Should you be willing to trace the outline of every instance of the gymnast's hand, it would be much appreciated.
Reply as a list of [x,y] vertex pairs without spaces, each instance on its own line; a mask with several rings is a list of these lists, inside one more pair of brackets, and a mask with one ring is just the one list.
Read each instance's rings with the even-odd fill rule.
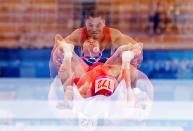
[[74,45],[70,43],[65,41],[63,37],[59,34],[56,34],[55,39],[55,47],[56,47],[60,50],[62,51],[65,50],[73,51],[74,47]]

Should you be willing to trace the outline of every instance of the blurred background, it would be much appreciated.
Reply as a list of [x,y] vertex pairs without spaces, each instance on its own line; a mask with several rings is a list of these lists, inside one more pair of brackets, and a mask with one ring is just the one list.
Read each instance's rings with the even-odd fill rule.
[[[189,131],[193,130],[193,115],[190,109],[193,109],[193,61],[193,0],[0,0],[0,98],[1,102],[8,100],[47,100],[47,96],[50,82],[49,65],[50,54],[54,44],[54,36],[59,32],[63,37],[69,34],[75,29],[84,26],[85,15],[85,11],[90,8],[94,8],[99,12],[105,12],[106,16],[106,24],[111,27],[117,28],[122,32],[131,36],[137,41],[144,43],[144,59],[140,68],[150,79],[154,86],[154,92],[155,102],[158,102],[155,108],[165,107],[164,102],[177,103],[173,110],[177,107],[179,111],[169,117],[165,116],[164,118],[160,117],[151,118],[149,125],[155,126],[172,127],[176,126],[181,128],[175,128],[171,130],[185,130]],[[177,114],[180,116],[176,118]]]
[[100,12],[105,12],[107,25],[118,29],[122,32],[131,36],[136,40],[144,43],[144,60],[141,69],[144,72],[151,78],[193,79],[193,60],[192,62],[193,55],[192,51],[193,47],[192,43],[193,39],[193,27],[192,23],[193,19],[193,0],[109,0],[26,0],[28,1],[20,0],[0,0],[0,10],[0,77],[36,77],[49,78],[49,74],[48,63],[50,56],[51,49],[54,44],[54,37],[56,33],[60,33],[63,37],[69,34],[75,29],[84,26],[85,12],[88,8],[93,8]]

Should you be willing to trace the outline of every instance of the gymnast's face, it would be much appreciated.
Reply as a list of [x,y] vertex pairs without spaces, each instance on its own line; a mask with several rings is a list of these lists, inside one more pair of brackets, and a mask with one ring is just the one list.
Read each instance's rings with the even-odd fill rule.
[[98,41],[93,39],[94,38],[90,38],[86,40],[83,44],[83,52],[85,56],[91,56],[89,57],[97,56],[99,53],[99,42]]
[[89,36],[96,40],[97,40],[102,36],[104,27],[105,25],[105,21],[102,17],[98,16],[100,17],[88,17],[86,20],[86,25],[88,33]]

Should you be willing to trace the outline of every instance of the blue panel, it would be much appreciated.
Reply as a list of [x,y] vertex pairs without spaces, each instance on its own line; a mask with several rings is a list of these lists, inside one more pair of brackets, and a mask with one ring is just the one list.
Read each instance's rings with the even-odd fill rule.
[[[150,78],[155,78],[176,79],[193,79],[193,51],[191,50],[144,50],[143,53],[143,61],[140,70],[146,74]],[[52,48],[45,48],[41,49],[0,49],[0,71],[1,69],[0,75],[1,77],[22,77],[26,76],[37,77],[50,77],[49,68],[49,61],[51,53]],[[34,75],[22,75],[20,76],[20,73],[19,73],[21,69],[25,69],[29,68],[28,72],[30,69],[35,71]],[[56,76],[55,72],[52,76]],[[79,54],[79,52],[76,53]],[[106,53],[105,51],[104,54]]]
[[17,68],[11,67],[13,68],[3,68],[1,69],[1,73],[2,77],[19,77],[20,75],[19,69]]

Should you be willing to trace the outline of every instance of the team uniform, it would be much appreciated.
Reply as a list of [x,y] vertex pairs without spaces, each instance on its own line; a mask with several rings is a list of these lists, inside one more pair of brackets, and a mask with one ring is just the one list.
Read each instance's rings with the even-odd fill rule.
[[[104,27],[104,30],[103,35],[99,40],[100,48],[100,52],[98,56],[94,57],[88,57],[83,54],[80,47],[83,47],[83,43],[87,40],[89,36],[88,37],[87,28],[85,27],[83,28],[82,29],[82,33],[79,47],[75,47],[75,51],[89,67],[87,71],[87,82],[92,83],[90,90],[91,96],[100,95],[110,96],[115,90],[116,80],[113,76],[108,75],[105,70],[107,70],[108,66],[104,66],[104,63],[110,58],[112,54],[112,50],[113,46],[110,34],[110,28],[108,27]],[[73,80],[79,89],[84,83],[79,82],[79,78]]]

